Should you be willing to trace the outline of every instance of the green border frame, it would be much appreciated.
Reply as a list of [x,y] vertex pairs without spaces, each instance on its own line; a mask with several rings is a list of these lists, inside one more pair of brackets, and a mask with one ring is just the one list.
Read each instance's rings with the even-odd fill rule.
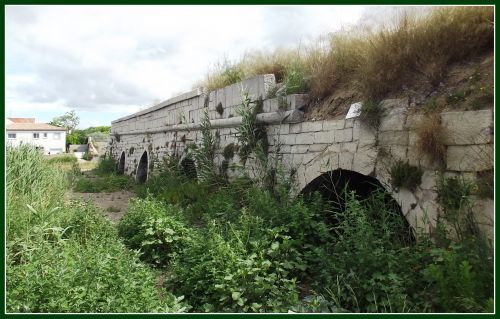
[[[107,0],[32,0],[3,0],[3,12],[1,16],[2,26],[2,42],[3,48],[1,55],[3,62],[3,85],[5,89],[5,6],[10,5],[158,5],[162,4],[175,5],[203,5],[207,4],[216,5],[227,4],[236,5],[316,5],[320,4],[343,5],[496,5],[496,0],[444,0],[438,1],[426,0],[422,1],[408,0],[391,1],[369,0],[341,0],[337,1],[327,0],[313,0],[309,1],[301,0],[242,0],[238,1],[232,0],[186,0],[182,1],[176,0],[117,0],[113,1]],[[215,314],[39,314],[35,316],[75,317],[100,316],[121,316],[129,318],[137,318],[145,316],[151,316],[166,315],[170,317],[189,317],[206,316],[232,318],[238,318],[242,316],[263,317],[274,317],[291,316],[296,317],[313,316],[317,318],[330,318],[334,316],[348,316],[352,315],[359,316],[404,316],[408,315],[413,317],[446,316],[491,317],[495,314],[220,314]],[[0,260],[2,271],[1,281],[4,292],[6,287],[5,258],[5,222],[6,192],[5,188],[0,196],[3,200],[4,207],[0,224],[4,230],[4,234],[1,239],[2,249]],[[0,317],[25,317],[25,314],[5,314],[5,296],[0,294]],[[1,139],[0,143],[3,149],[4,155],[1,163],[3,182],[5,186],[5,139]],[[494,135],[494,143],[495,165],[500,153],[496,148],[496,139]],[[496,311],[496,295],[497,287],[496,278],[497,270],[495,261],[495,313]],[[497,121],[496,101],[495,99],[494,110],[494,126]],[[495,169],[495,186],[499,178],[497,172]],[[0,123],[5,133],[5,119]],[[495,187],[495,198],[499,195],[500,191]],[[496,259],[497,238],[495,235],[495,258]],[[494,71],[496,76],[496,65],[498,61],[496,54]],[[499,205],[495,202],[495,218]],[[5,102],[5,90],[0,94]],[[5,104],[1,108],[5,118]],[[495,44],[498,36],[495,31]],[[498,90],[495,86],[495,98]],[[495,6],[495,17],[498,10]]]

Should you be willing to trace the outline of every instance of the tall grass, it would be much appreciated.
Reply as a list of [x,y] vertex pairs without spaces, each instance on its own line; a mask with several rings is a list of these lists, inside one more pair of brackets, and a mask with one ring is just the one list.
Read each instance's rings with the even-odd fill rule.
[[443,80],[448,65],[493,50],[493,34],[494,30],[493,7],[440,7],[432,10],[427,14],[419,16],[408,14],[396,23],[377,26],[377,30],[362,29],[358,26],[320,38],[316,43],[296,49],[280,49],[274,52],[260,52],[246,53],[238,62],[217,64],[219,68],[209,73],[204,84],[210,90],[220,88],[257,74],[274,73],[279,83],[283,81],[295,70],[292,65],[300,65],[300,69],[304,70],[303,79],[312,98],[320,99],[332,93],[342,85],[346,85],[356,88],[364,100],[378,100],[390,92],[401,89],[403,85],[410,87],[416,79],[422,78],[431,85],[436,86]]
[[155,274],[138,261],[137,254],[129,252],[119,240],[116,231],[108,220],[101,216],[96,208],[88,203],[77,202],[65,203],[64,196],[68,186],[67,173],[46,159],[30,145],[23,145],[19,147],[7,146],[7,209],[6,213],[7,227],[6,258],[6,308],[8,312],[157,312],[182,311],[183,305],[173,295],[159,290],[155,285]]

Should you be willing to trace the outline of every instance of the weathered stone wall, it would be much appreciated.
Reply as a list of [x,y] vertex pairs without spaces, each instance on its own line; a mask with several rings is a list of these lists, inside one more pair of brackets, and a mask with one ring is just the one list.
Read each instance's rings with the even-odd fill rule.
[[[285,168],[296,170],[298,192],[322,173],[338,169],[350,170],[377,178],[401,205],[403,213],[413,227],[429,231],[435,227],[440,208],[437,202],[436,184],[439,168],[416,148],[418,124],[426,119],[410,107],[407,99],[385,100],[382,105],[388,110],[377,130],[369,128],[358,118],[344,120],[302,121],[302,109],[307,103],[307,95],[291,95],[286,97],[286,104],[278,99],[265,99],[269,88],[274,84],[274,76],[264,74],[207,94],[197,90],[164,102],[154,107],[117,120],[112,123],[112,137],[109,150],[117,160],[125,152],[125,174],[135,175],[140,157],[147,151],[148,163],[160,162],[164,156],[174,154],[181,158],[185,155],[188,143],[199,143],[201,139],[200,122],[204,111],[208,110],[212,128],[219,138],[216,163],[221,164],[223,148],[232,143],[237,144],[236,129],[241,123],[241,118],[237,116],[236,109],[241,102],[242,92],[247,90],[254,99],[263,98],[263,112],[257,116],[257,121],[266,125],[270,153],[274,154],[279,149],[278,155]],[[446,161],[445,176],[461,175],[474,180],[476,172],[493,169],[493,110],[461,112],[447,112],[441,114],[442,124],[445,129]],[[424,169],[421,185],[413,193],[405,189],[391,190],[389,168],[398,160],[403,160]],[[492,234],[493,226],[493,200],[477,200],[478,221]],[[257,166],[250,158],[245,169],[252,171]],[[240,163],[237,154],[230,163]]]

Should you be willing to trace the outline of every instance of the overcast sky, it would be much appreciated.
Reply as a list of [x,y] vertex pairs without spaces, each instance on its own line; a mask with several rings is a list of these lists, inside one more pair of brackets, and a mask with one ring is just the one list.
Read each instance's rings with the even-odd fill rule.
[[6,117],[35,117],[43,123],[73,108],[81,118],[80,128],[101,125],[109,125],[112,120],[150,106],[155,102],[167,99],[178,93],[189,91],[194,83],[204,78],[208,68],[224,56],[234,61],[248,50],[272,50],[279,47],[293,47],[325,33],[337,30],[341,27],[358,23],[361,17],[368,18],[369,14],[382,8],[359,6],[7,6],[5,11],[6,53]]

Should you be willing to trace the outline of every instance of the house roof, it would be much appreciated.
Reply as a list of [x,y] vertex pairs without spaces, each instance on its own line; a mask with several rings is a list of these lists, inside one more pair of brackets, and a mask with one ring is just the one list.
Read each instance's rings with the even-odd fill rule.
[[35,123],[35,118],[16,118],[8,117],[7,119],[14,123]]
[[67,131],[65,130],[67,129],[43,123],[11,123],[6,125],[6,130],[9,131]]

